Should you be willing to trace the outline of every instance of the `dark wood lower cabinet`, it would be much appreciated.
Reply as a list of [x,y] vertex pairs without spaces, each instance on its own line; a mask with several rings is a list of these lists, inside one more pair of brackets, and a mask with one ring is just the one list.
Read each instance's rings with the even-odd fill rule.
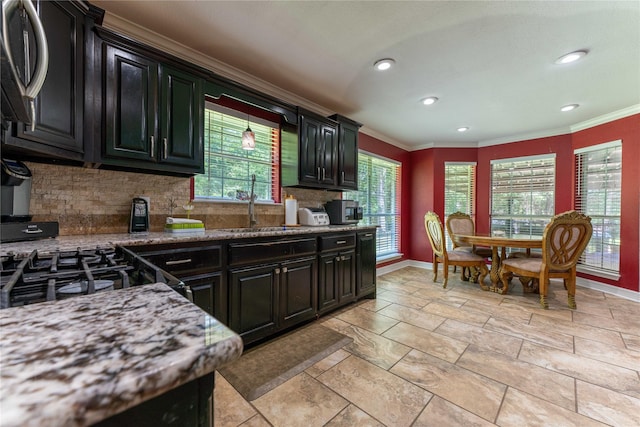
[[315,317],[317,297],[317,264],[314,256],[300,259],[284,261],[280,263],[266,264],[230,270],[229,275],[230,302],[229,307],[230,314],[229,327],[242,337],[245,345],[254,342],[286,328]]
[[348,251],[337,252],[320,255],[320,266],[319,281],[320,285],[319,294],[319,312],[322,313],[334,309],[341,305],[354,301],[356,296],[356,280],[355,257],[355,250],[346,250]]
[[227,243],[223,241],[210,241],[147,245],[130,248],[154,264],[179,278],[191,289],[194,303],[226,325],[242,337],[245,345],[258,342],[363,297],[375,297],[376,283],[375,242],[375,229],[359,231],[280,238],[238,239]]
[[230,295],[229,308],[230,314],[229,327],[243,338],[245,345],[276,332],[277,328],[277,308],[276,304],[279,278],[276,274],[279,264],[269,264],[260,266],[229,270],[229,287]]
[[375,297],[376,287],[376,233],[374,229],[369,231],[361,232],[357,233],[356,252],[356,281],[357,285],[356,294],[358,298],[367,296],[372,298]]
[[312,319],[316,316],[317,296],[317,263],[314,255],[314,257],[283,263],[279,286],[280,290],[279,298],[280,300],[280,306],[279,319],[281,328],[289,327],[306,320]]
[[180,278],[184,283],[190,287],[193,297],[193,302],[198,306],[224,324],[228,324],[227,301],[227,287],[223,286],[222,275],[221,271],[216,273],[208,273],[195,276]]

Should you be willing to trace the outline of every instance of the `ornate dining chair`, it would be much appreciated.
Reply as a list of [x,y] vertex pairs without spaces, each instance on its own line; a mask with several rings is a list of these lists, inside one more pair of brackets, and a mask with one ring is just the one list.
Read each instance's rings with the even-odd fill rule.
[[[478,247],[474,245],[465,245],[458,243],[455,237],[457,234],[462,235],[475,235],[475,225],[470,215],[459,211],[447,216],[445,223],[446,229],[452,242],[454,251],[464,251],[477,254],[485,258],[490,258],[492,254],[491,248],[483,247]],[[467,275],[465,273],[466,268],[463,267],[463,271],[462,273],[463,279],[467,279]],[[454,266],[454,272],[457,270]]]
[[509,277],[513,274],[538,279],[541,306],[548,310],[548,304],[546,297],[550,278],[562,278],[568,293],[568,307],[576,310],[575,294],[576,280],[576,264],[591,238],[592,232],[591,218],[576,211],[568,211],[553,217],[544,230],[542,240],[542,258],[516,258],[503,260],[499,274],[505,293],[508,288]]
[[443,271],[444,279],[443,288],[446,288],[448,279],[448,270],[450,265],[464,267],[476,267],[479,271],[478,283],[483,290],[489,290],[488,286],[484,285],[483,281],[489,272],[483,257],[473,253],[461,250],[448,252],[445,243],[443,226],[438,215],[433,212],[426,212],[424,219],[425,227],[433,252],[433,269],[434,275],[433,280],[437,281],[438,267],[439,262],[443,264]]

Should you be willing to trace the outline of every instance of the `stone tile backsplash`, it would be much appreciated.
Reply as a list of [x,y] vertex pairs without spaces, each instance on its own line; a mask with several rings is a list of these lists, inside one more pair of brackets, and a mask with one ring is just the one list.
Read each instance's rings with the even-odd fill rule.
[[[134,197],[145,196],[150,198],[151,231],[162,231],[167,216],[173,211],[173,216],[185,217],[186,213],[181,207],[190,200],[190,178],[157,175],[26,162],[33,175],[32,182],[30,212],[34,221],[58,221],[60,225],[60,235],[74,235],[128,232],[131,202]],[[248,225],[248,203],[223,203],[195,201],[190,217],[202,220],[207,229],[244,227]],[[317,207],[329,200],[340,198],[340,192],[291,188],[283,188],[284,193],[294,195],[300,207]],[[284,205],[257,204],[256,211],[259,226],[277,226],[284,222]]]

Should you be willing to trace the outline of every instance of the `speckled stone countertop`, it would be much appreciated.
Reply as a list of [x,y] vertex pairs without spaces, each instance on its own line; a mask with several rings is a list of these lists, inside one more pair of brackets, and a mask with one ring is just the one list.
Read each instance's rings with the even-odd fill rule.
[[206,374],[239,357],[242,351],[242,340],[238,335],[164,284],[150,284],[142,286],[62,300],[0,310],[0,352],[2,359],[0,391],[0,425],[4,427],[22,426],[85,426],[99,421]]
[[266,227],[251,229],[218,229],[208,230],[203,233],[184,233],[174,234],[163,232],[153,232],[141,234],[100,234],[80,236],[60,236],[54,239],[48,239],[10,243],[3,243],[0,247],[0,253],[4,255],[12,253],[19,257],[27,255],[35,249],[42,254],[58,251],[72,251],[80,249],[86,250],[119,245],[125,246],[147,244],[169,243],[211,240],[223,240],[232,239],[295,235],[315,233],[328,233],[346,231],[360,231],[376,229],[376,226],[346,225],[333,225],[316,227],[305,226],[295,227]]

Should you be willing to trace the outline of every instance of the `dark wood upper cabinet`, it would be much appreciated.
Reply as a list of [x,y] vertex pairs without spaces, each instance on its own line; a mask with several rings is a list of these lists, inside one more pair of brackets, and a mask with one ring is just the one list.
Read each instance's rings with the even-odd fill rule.
[[326,118],[299,108],[298,127],[288,126],[282,126],[282,180],[283,186],[293,186],[334,190],[357,190],[358,131],[360,124],[341,116],[336,115]]
[[[37,1],[36,6],[46,35],[49,52],[49,65],[47,75],[41,91],[35,100],[35,123],[33,128],[23,123],[12,123],[4,141],[4,148],[17,149],[36,157],[56,158],[70,160],[85,161],[85,151],[90,150],[91,140],[85,134],[85,121],[92,123],[93,108],[90,102],[85,102],[85,88],[90,92],[92,80],[85,77],[87,69],[90,73],[93,38],[92,27],[102,21],[103,11],[84,2],[52,1]],[[30,62],[35,63],[35,45],[30,50]],[[23,58],[16,63],[25,64]],[[14,55],[21,54],[14,49]],[[31,33],[30,41],[35,39]]]
[[337,185],[340,189],[353,190],[358,190],[358,135],[360,124],[340,115],[333,115],[330,118],[338,122],[338,162]]
[[203,171],[203,125],[204,97],[201,77],[162,63],[142,52],[107,41],[102,42],[102,111],[103,123],[101,156],[94,162],[114,166],[180,174],[195,174]]

